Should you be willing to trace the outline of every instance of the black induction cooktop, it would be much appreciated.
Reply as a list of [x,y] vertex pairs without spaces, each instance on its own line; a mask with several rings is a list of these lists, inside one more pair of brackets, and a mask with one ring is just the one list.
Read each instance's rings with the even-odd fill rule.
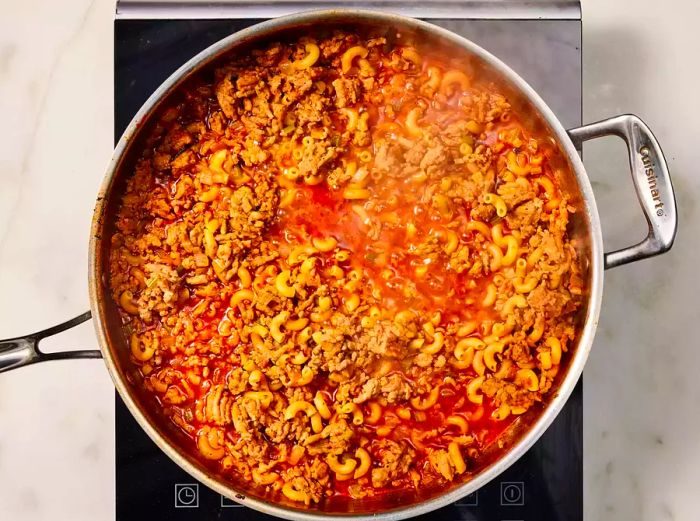
[[[580,381],[564,409],[544,435],[518,462],[489,484],[459,502],[420,517],[424,520],[485,521],[580,521],[583,517],[583,497],[582,384]],[[116,521],[188,521],[219,519],[249,521],[273,518],[234,503],[197,482],[174,463],[152,442],[133,419],[120,398],[116,395]],[[426,19],[471,39],[497,55],[523,76],[543,97],[566,126],[579,125],[581,117],[581,19],[461,19]],[[115,24],[115,138],[120,136],[137,110],[158,85],[190,57],[219,39],[259,21],[255,18],[235,19],[116,19]]]

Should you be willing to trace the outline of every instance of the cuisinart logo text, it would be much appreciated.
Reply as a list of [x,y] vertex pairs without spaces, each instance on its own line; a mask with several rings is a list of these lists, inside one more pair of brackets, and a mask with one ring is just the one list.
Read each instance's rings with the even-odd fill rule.
[[661,195],[657,185],[657,177],[654,169],[654,165],[651,156],[651,150],[646,146],[642,146],[639,150],[642,162],[644,166],[650,192],[653,200],[656,204],[655,205],[657,216],[664,216],[664,211],[663,209],[664,205],[661,199]]

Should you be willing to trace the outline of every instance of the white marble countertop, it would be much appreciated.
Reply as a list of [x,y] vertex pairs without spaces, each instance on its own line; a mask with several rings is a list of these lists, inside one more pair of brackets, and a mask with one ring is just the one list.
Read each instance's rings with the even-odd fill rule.
[[[606,272],[602,318],[585,377],[585,520],[632,519],[639,521],[697,519],[697,493],[700,476],[700,387],[696,384],[700,354],[694,325],[699,323],[698,284],[700,172],[697,166],[700,74],[696,65],[700,39],[700,4],[692,0],[659,2],[655,0],[584,0],[584,122],[630,111],[642,117],[655,132],[667,155],[678,198],[681,231],[670,254]],[[95,193],[112,150],[112,40],[113,0],[1,0],[0,9],[0,338],[28,333],[73,317],[87,309],[87,243]],[[99,360],[43,364],[0,375],[0,519],[10,521],[58,519],[105,521],[114,519],[114,449],[113,386]],[[628,245],[646,230],[629,179],[622,143],[608,141],[585,146],[585,161],[598,198],[607,249]],[[92,327],[89,323],[61,336],[56,345],[74,348],[96,348]]]

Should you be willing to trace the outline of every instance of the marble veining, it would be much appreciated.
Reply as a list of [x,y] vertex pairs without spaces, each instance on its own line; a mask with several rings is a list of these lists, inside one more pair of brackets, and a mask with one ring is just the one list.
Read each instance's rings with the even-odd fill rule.
[[[697,484],[700,477],[700,388],[696,383],[700,350],[693,326],[699,323],[697,259],[698,255],[700,180],[696,167],[699,76],[695,64],[698,39],[695,21],[700,18],[700,3],[680,0],[671,5],[650,0],[583,0],[584,122],[626,112],[638,113],[656,133],[669,160],[678,199],[680,228],[676,245],[670,254],[607,272],[600,325],[585,375],[584,449],[585,521],[632,519],[642,521],[697,519]],[[95,194],[112,149],[112,40],[113,0],[65,0],[61,2],[25,0],[2,3],[0,21],[0,148],[0,338],[37,330],[75,316],[87,309],[86,258],[89,226]],[[43,364],[0,376],[0,519],[18,521],[57,519],[108,521],[114,518],[113,386],[100,360]],[[588,144],[583,155],[601,213],[606,249],[621,247],[641,238],[646,230],[629,178],[624,146],[612,139]],[[85,324],[46,344],[46,348],[93,348],[97,346],[91,324]]]

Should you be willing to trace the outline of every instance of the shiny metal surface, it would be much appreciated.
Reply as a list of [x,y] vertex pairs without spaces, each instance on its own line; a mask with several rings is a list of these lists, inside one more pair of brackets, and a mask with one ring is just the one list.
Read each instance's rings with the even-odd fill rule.
[[386,11],[411,17],[428,18],[517,19],[580,19],[581,11],[579,0],[429,0],[417,1],[395,0],[278,0],[274,2],[263,0],[118,0],[116,6],[116,19],[175,19],[250,18],[267,19],[311,10],[347,8]]
[[[450,32],[427,23],[390,14],[367,11],[347,11],[340,10],[304,13],[265,22],[235,34],[211,46],[184,65],[162,84],[135,116],[117,147],[114,158],[101,189],[96,211],[90,250],[90,282],[91,302],[97,335],[104,350],[105,360],[118,390],[126,405],[147,434],[181,467],[210,488],[249,507],[284,518],[304,520],[326,519],[330,515],[343,515],[359,520],[381,519],[392,520],[416,516],[449,504],[474,491],[495,477],[516,460],[537,440],[558,413],[577,382],[590,349],[598,319],[602,290],[603,254],[599,220],[591,187],[576,149],[558,120],[533,89],[519,76],[498,59],[475,44]],[[384,508],[371,500],[349,501],[344,504],[316,505],[303,509],[282,499],[264,498],[247,483],[231,483],[209,471],[181,448],[177,435],[164,427],[137,388],[129,383],[126,343],[116,319],[117,313],[104,282],[108,243],[101,238],[111,236],[110,226],[117,209],[117,194],[126,174],[130,157],[138,148],[139,133],[148,126],[163,99],[188,77],[226,53],[243,52],[250,46],[272,39],[307,31],[310,26],[323,25],[325,29],[334,24],[350,25],[360,31],[400,31],[405,38],[431,42],[436,48],[448,47],[502,80],[511,100],[520,111],[532,115],[532,124],[550,133],[558,143],[571,171],[571,178],[562,180],[571,193],[572,200],[581,210],[572,224],[587,270],[589,297],[588,306],[581,318],[582,330],[575,353],[561,379],[557,392],[543,411],[533,411],[517,422],[504,443],[504,453],[466,482],[441,492],[420,491],[397,498],[394,508]]]
[[88,311],[70,320],[42,331],[25,336],[0,341],[0,373],[21,367],[44,361],[73,359],[102,358],[102,352],[98,350],[88,350],[68,351],[52,353],[46,353],[40,350],[39,345],[41,340],[76,326],[90,319],[92,314]]
[[[417,516],[449,504],[469,494],[497,476],[520,457],[538,439],[560,411],[577,382],[589,353],[597,325],[602,295],[604,259],[599,218],[592,189],[575,146],[586,139],[612,131],[625,136],[643,158],[634,157],[633,170],[638,187],[643,186],[639,164],[647,158],[658,166],[659,186],[668,186],[662,200],[669,211],[673,209],[668,222],[653,221],[652,239],[640,250],[617,252],[608,258],[610,265],[631,261],[643,255],[659,253],[671,246],[675,232],[675,205],[668,175],[660,148],[640,120],[628,116],[571,131],[572,138],[538,95],[524,80],[498,59],[470,41],[431,24],[391,14],[354,10],[337,10],[303,13],[261,23],[221,40],[187,62],[158,88],[138,112],[118,143],[98,196],[92,228],[89,252],[89,284],[91,308],[96,333],[106,364],[117,390],[136,421],[161,449],[187,472],[213,490],[254,509],[284,518],[307,521],[343,517],[364,521],[379,519],[388,521]],[[397,495],[390,506],[367,500],[349,500],[302,508],[283,499],[265,497],[247,482],[231,482],[204,466],[183,448],[184,435],[159,416],[151,398],[144,396],[134,383],[134,369],[128,361],[128,345],[118,312],[107,287],[108,253],[122,187],[140,150],[139,143],[158,114],[162,103],[190,76],[226,54],[241,52],[271,39],[307,32],[319,24],[326,28],[335,25],[351,26],[358,31],[400,31],[406,41],[415,38],[439,48],[449,48],[454,55],[463,55],[474,65],[502,80],[502,87],[520,112],[531,116],[530,123],[553,136],[568,164],[570,177],[561,180],[579,211],[571,218],[571,234],[584,263],[589,302],[580,317],[580,336],[568,366],[560,374],[557,391],[541,410],[532,409],[515,422],[491,463],[474,473],[469,481],[458,483],[445,491],[419,491]],[[641,194],[645,209],[650,210],[649,202]]]
[[606,269],[657,255],[668,251],[673,244],[677,231],[677,217],[675,196],[667,164],[660,146],[653,134],[643,121],[634,115],[621,115],[615,117],[569,130],[569,136],[579,148],[585,141],[608,135],[615,135],[623,139],[627,145],[632,179],[649,228],[647,237],[638,244],[605,254],[604,263]]

